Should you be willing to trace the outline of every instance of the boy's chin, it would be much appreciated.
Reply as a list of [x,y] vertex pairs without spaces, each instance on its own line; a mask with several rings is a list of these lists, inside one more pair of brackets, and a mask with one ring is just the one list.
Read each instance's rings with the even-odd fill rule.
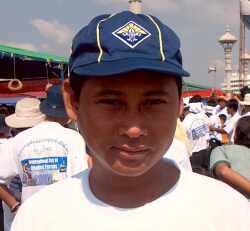
[[124,165],[120,163],[116,163],[115,165],[111,166],[112,172],[117,175],[125,177],[138,177],[143,175],[149,171],[150,167],[146,166],[143,164],[136,166],[130,166]]

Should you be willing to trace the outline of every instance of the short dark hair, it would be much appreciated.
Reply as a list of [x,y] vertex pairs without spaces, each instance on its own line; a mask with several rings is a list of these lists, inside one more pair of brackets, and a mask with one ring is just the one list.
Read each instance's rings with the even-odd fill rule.
[[220,114],[218,117],[225,122],[227,120],[227,116],[224,114]]
[[235,111],[239,110],[238,109],[238,101],[235,99],[231,99],[227,101],[226,106],[226,107],[231,108]]
[[243,145],[249,148],[250,148],[250,116],[244,116],[239,119],[235,130],[234,143],[239,145]]
[[246,86],[240,89],[240,95],[242,100],[243,100],[246,94],[250,93],[250,86],[248,86],[250,85]]
[[210,97],[207,102],[207,106],[210,106],[215,107],[217,104],[217,99],[214,97]]
[[219,97],[217,101],[218,103],[223,102],[225,102],[226,104],[227,100],[223,97]]
[[199,95],[194,95],[191,99],[190,97],[189,103],[197,103],[202,102],[202,97]]
[[3,104],[4,105],[0,105],[0,114],[3,115],[8,116],[10,114],[8,106]]
[[[80,76],[72,72],[69,78],[70,82],[70,85],[73,91],[74,91],[74,95],[76,100],[79,101],[79,99],[81,92],[82,87],[85,81],[91,77]],[[179,97],[181,96],[182,90],[182,86],[183,84],[182,79],[181,77],[177,77],[175,78],[178,90]]]

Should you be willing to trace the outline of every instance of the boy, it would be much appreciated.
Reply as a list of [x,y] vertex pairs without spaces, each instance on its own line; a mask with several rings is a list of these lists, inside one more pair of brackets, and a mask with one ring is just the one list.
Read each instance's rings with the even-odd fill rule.
[[[245,198],[228,186],[208,178],[180,170],[170,161],[165,160],[163,156],[172,142],[176,126],[176,122],[179,112],[181,93],[181,77],[189,75],[182,67],[179,39],[173,31],[154,17],[125,11],[114,15],[106,15],[98,16],[79,32],[73,41],[72,52],[70,60],[70,80],[64,83],[64,97],[68,112],[73,120],[77,120],[80,130],[93,157],[93,166],[90,171],[86,171],[72,178],[53,185],[35,195],[20,208],[13,225],[12,231],[69,230],[107,230],[111,231],[124,230],[204,230],[232,230],[249,230],[250,224],[250,210],[248,202]],[[52,202],[44,205],[46,198]],[[215,203],[211,203],[210,199],[216,199]]]

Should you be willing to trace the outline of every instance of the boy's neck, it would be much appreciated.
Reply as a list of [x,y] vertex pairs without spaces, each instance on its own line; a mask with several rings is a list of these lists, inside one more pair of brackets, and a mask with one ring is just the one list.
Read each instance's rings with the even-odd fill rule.
[[98,167],[98,165],[94,165],[93,169],[91,170],[89,179],[91,191],[94,193],[97,198],[106,203],[116,207],[125,208],[132,208],[139,207],[156,199],[168,191],[176,184],[178,180],[180,175],[180,171],[174,166],[167,162],[162,159],[159,163],[154,166],[151,170],[144,174],[140,176],[136,177],[127,177],[116,175],[111,172]]

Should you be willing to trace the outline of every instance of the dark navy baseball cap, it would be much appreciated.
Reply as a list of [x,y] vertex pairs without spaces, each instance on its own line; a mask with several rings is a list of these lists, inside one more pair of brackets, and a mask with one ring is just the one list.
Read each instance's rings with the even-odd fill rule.
[[74,73],[81,76],[108,76],[120,74],[132,71],[141,70],[157,71],[158,72],[181,77],[184,76],[189,76],[189,73],[182,68],[182,57],[180,49],[180,41],[176,33],[158,19],[152,16],[144,14],[138,14],[128,11],[126,11],[112,15],[102,15],[95,18],[86,26],[79,31],[73,40],[72,47],[72,51],[69,63],[70,73]]
[[67,117],[67,115],[64,103],[60,85],[54,85],[48,89],[47,98],[40,103],[40,111],[44,114],[48,116],[57,117]]

